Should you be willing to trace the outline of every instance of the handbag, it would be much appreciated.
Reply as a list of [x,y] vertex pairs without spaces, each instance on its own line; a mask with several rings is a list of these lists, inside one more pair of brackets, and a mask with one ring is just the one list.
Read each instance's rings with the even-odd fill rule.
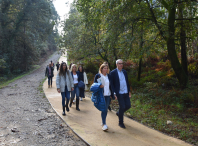
[[78,83],[78,87],[81,89],[85,89],[85,83],[83,81],[79,81]]

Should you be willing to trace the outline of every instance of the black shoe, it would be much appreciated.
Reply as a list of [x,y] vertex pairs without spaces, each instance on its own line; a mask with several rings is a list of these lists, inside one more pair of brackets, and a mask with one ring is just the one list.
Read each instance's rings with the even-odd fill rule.
[[66,107],[66,111],[69,112],[70,111],[69,108]]
[[79,107],[78,109],[77,107],[76,110],[80,111]]
[[62,114],[64,117],[66,115],[64,110]]
[[119,123],[119,125],[120,127],[125,129],[126,128],[124,124],[123,123]]
[[109,105],[108,107],[109,111],[111,111],[111,107]]
[[62,115],[65,116],[66,115],[65,112],[65,106],[62,107],[63,109]]
[[118,112],[116,112],[116,115],[119,116]]

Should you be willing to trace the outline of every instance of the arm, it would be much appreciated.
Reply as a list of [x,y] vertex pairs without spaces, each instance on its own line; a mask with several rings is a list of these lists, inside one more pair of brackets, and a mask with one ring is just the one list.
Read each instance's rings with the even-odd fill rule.
[[60,77],[58,72],[56,78],[56,83],[57,89],[60,89]]
[[69,79],[71,83],[71,87],[74,88],[74,82],[70,71],[68,71],[69,77]]
[[47,69],[46,67],[45,76],[47,76]]
[[96,74],[94,79],[94,83],[98,83],[97,80],[99,75],[97,74]]

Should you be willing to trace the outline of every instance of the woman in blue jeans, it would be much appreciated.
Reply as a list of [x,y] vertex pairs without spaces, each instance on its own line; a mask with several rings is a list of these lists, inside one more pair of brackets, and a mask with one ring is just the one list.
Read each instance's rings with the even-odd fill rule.
[[108,107],[110,103],[110,97],[114,97],[111,95],[113,95],[111,91],[110,78],[111,80],[109,73],[108,75],[109,71],[109,68],[107,64],[102,64],[100,67],[99,72],[100,73],[96,74],[94,81],[95,82],[97,83],[97,79],[100,78],[102,78],[103,82],[101,86],[99,87],[102,88],[103,88],[105,101],[106,103],[106,111],[102,112],[104,111],[101,112],[102,122],[102,127],[103,125],[102,129],[103,131],[107,131],[108,130],[108,126],[106,124],[106,120],[108,109]]
[[74,64],[72,64],[71,69],[71,74],[73,79],[74,89],[71,93],[70,108],[72,106],[73,100],[75,97],[76,95],[76,110],[80,111],[79,106],[79,95],[80,91],[79,90],[78,83],[80,80],[79,76],[79,72],[77,70],[77,66]]
[[[57,73],[56,82],[57,89],[58,93],[61,93],[62,99],[62,105],[63,111],[62,115],[66,116],[65,111],[65,107],[68,113],[69,111],[69,107],[68,107],[70,96],[70,92],[74,90],[74,88],[73,79],[69,70],[67,70],[67,66],[65,62],[64,62],[62,63],[61,63],[59,72]],[[67,99],[66,102],[66,106],[65,103],[65,98]]]

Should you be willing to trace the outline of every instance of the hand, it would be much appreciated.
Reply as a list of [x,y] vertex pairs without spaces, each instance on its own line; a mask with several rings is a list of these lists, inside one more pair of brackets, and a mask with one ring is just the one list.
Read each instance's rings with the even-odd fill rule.
[[131,92],[129,92],[129,98],[131,98]]
[[116,94],[114,94],[115,100],[117,100],[117,98]]
[[71,88],[71,91],[75,90],[73,89],[75,88]]
[[58,93],[60,93],[60,89],[57,89]]
[[101,85],[100,88],[103,88],[104,86],[105,85]]

